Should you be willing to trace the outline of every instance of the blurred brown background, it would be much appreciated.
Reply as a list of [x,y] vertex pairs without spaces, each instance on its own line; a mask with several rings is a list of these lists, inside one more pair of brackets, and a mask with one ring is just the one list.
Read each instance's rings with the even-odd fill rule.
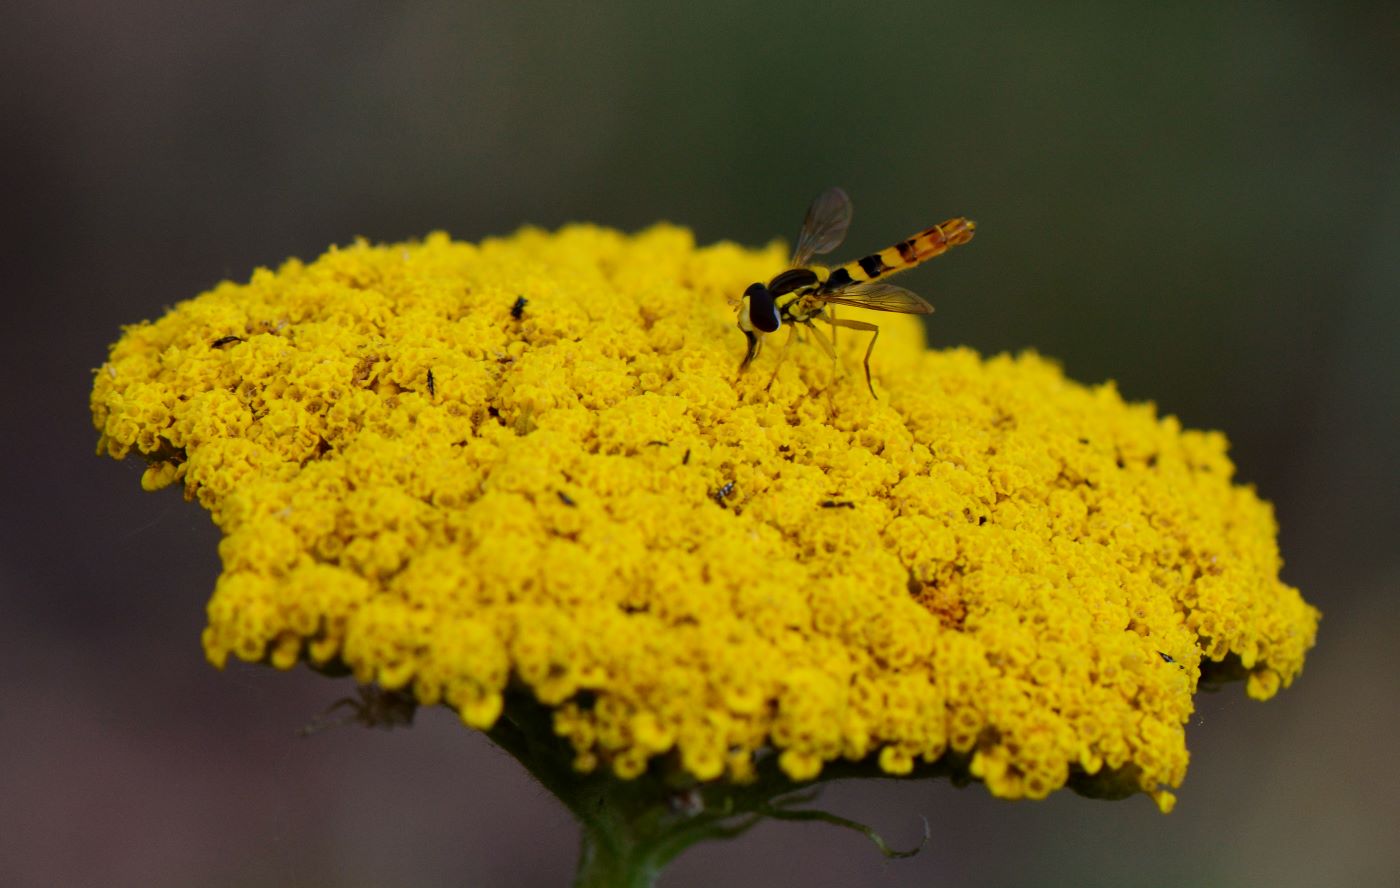
[[861,837],[819,825],[777,824],[685,855],[662,880],[664,886],[1381,885],[1400,879],[1400,769],[1394,752],[1400,667],[1396,343],[1400,321],[1400,5],[1376,4],[1012,4],[990,11],[953,3],[622,4],[27,2],[9,8],[0,41],[4,197],[4,523],[0,553],[0,885],[563,885],[572,871],[576,835],[566,815],[511,762],[445,712],[423,713],[412,731],[344,729],[301,740],[292,733],[350,687],[299,671],[207,667],[198,645],[205,601],[218,571],[215,529],[175,492],[141,494],[138,466],[95,459],[86,402],[91,373],[122,324],[149,317],[219,281],[357,237],[396,240],[443,228],[464,239],[581,219],[634,229],[663,218],[693,226],[702,241],[791,239],[808,200],[827,184],[845,185],[858,209],[849,249],[871,249],[953,214],[981,223],[974,247],[910,276],[936,303],[931,339],[992,352],[1036,347],[1087,383],[1114,377],[1129,396],[1230,435],[1241,476],[1278,505],[1287,578],[1326,612],[1319,644],[1298,684],[1267,705],[1247,701],[1240,685],[1203,698],[1188,733],[1194,760],[1176,812],[1163,818],[1146,798],[1106,804],[1062,793],[1043,803],[1005,803],[940,782],[834,786],[824,803],[908,846],[928,816],[934,839],[918,858],[886,864]]

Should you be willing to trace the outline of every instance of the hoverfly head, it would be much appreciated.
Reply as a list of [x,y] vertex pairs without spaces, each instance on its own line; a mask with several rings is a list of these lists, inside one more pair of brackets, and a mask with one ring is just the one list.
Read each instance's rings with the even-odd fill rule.
[[740,327],[747,330],[744,320],[748,320],[748,327],[764,333],[771,333],[777,331],[781,325],[781,317],[772,292],[762,284],[757,282],[750,285],[745,292],[740,319]]

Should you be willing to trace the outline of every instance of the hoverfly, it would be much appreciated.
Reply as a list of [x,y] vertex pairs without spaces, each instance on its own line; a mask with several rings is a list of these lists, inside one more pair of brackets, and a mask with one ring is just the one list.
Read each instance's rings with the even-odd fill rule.
[[756,281],[745,290],[738,316],[738,326],[746,336],[748,348],[740,369],[746,369],[760,353],[764,334],[774,333],[785,323],[790,326],[789,342],[796,324],[805,324],[826,352],[835,357],[834,345],[812,322],[819,318],[837,327],[873,333],[863,361],[868,387],[875,398],[870,369],[870,357],[879,333],[878,325],[851,319],[837,319],[831,306],[850,305],[881,311],[914,314],[929,314],[934,308],[917,294],[880,280],[940,255],[950,248],[972,240],[976,223],[963,217],[954,218],[917,233],[891,247],[832,269],[807,265],[812,257],[834,251],[844,239],[854,213],[850,199],[840,187],[832,187],[817,197],[809,207],[788,268],[764,285]]

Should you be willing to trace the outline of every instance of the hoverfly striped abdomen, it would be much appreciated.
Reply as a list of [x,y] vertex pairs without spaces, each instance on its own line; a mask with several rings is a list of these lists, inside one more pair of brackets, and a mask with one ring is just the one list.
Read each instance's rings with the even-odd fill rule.
[[973,236],[975,224],[968,219],[956,218],[927,229],[893,246],[845,264],[833,270],[823,287],[823,291],[833,291],[880,278],[907,269],[944,253],[951,247],[967,243]]

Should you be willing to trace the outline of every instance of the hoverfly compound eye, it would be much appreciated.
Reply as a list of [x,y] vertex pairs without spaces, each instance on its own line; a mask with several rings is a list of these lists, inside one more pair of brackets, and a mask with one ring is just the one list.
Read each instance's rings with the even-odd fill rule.
[[745,292],[748,303],[750,321],[754,328],[765,333],[775,332],[781,325],[781,318],[772,293],[760,283],[753,283]]

